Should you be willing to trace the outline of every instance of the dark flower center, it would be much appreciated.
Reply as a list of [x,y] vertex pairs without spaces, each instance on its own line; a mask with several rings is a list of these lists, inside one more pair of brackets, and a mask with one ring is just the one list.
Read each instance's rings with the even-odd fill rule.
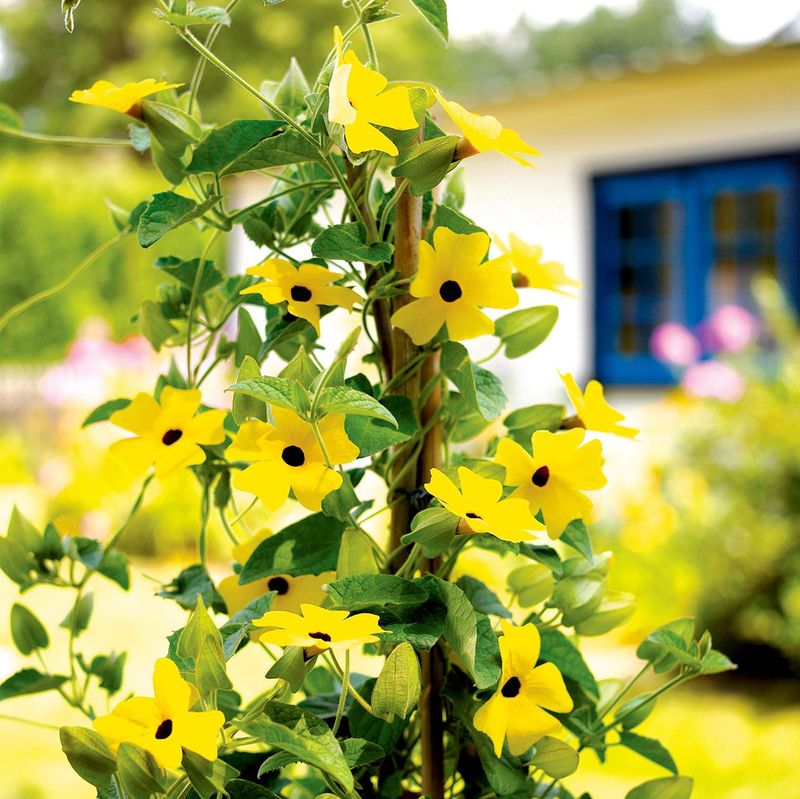
[[478,514],[473,512],[469,512],[465,514],[466,518],[471,519],[479,519],[483,518]]
[[312,297],[312,292],[307,287],[296,285],[291,288],[290,293],[292,300],[299,302],[308,302]]
[[537,469],[533,474],[530,481],[537,487],[543,487],[548,483],[550,476],[549,468],[545,465]]
[[286,464],[292,467],[301,467],[305,462],[305,456],[303,451],[300,447],[293,445],[289,445],[283,449],[281,457]]
[[162,721],[156,731],[155,736],[156,739],[161,740],[169,738],[173,731],[173,723],[171,719],[167,719]]
[[183,431],[179,429],[169,429],[163,434],[162,438],[162,442],[164,445],[169,446],[175,443],[180,440],[183,434]]
[[521,687],[521,681],[515,676],[511,676],[501,688],[501,695],[510,699],[519,695]]
[[439,291],[440,297],[446,302],[451,303],[461,298],[463,293],[459,283],[453,280],[448,280],[441,284]]
[[309,637],[326,642],[330,642],[332,637],[328,634],[323,632],[313,632],[309,633]]
[[275,592],[280,595],[283,595],[287,593],[289,589],[289,582],[283,577],[277,576],[270,579],[267,584],[268,589]]

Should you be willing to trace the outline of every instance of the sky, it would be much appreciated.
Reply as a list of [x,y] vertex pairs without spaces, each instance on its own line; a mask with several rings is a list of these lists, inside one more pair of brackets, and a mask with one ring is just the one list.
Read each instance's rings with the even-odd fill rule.
[[[491,13],[487,13],[487,4],[475,0],[449,0],[448,11],[451,34],[454,38],[466,38],[487,32],[502,33],[509,31],[522,14],[535,24],[546,25],[562,20],[577,20],[587,15],[597,6],[602,4],[620,10],[629,10],[637,5],[635,0],[572,0],[492,0]],[[760,0],[756,3],[745,0],[680,0],[680,4],[689,13],[711,11],[719,32],[725,39],[737,44],[751,44],[767,38],[800,14],[800,6],[797,0]]]

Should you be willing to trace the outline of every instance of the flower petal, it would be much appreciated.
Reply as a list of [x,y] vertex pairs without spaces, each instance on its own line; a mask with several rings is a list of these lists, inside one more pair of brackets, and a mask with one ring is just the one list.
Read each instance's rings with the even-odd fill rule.
[[498,445],[495,458],[496,462],[506,469],[506,475],[504,481],[504,485],[518,486],[528,483],[531,479],[533,472],[533,458],[520,444],[509,438],[502,438]]
[[562,674],[553,663],[545,663],[532,670],[523,681],[522,692],[532,701],[544,708],[560,713],[570,712],[573,708],[573,701],[566,688]]
[[210,445],[221,444],[225,439],[223,424],[226,414],[225,410],[210,410],[198,414],[189,422],[184,432],[189,439],[197,443]]
[[111,414],[109,421],[113,424],[139,436],[144,436],[152,432],[156,420],[161,412],[161,408],[156,400],[148,394],[139,392],[129,405]]
[[445,508],[456,515],[464,517],[467,511],[466,503],[464,498],[461,493],[455,485],[441,470],[433,468],[431,471],[430,481],[424,485],[426,490],[440,501]]
[[224,714],[218,710],[198,712],[188,712],[174,719],[173,737],[179,742],[182,747],[198,754],[207,760],[214,761],[217,757],[217,740],[219,732],[225,722]]
[[495,693],[488,701],[481,706],[475,714],[473,721],[475,728],[489,737],[493,744],[495,754],[498,758],[502,756],[503,745],[509,720],[507,703],[500,693]]
[[277,510],[288,498],[290,487],[286,469],[273,461],[255,463],[233,477],[232,484],[237,489],[257,495],[264,505],[271,510]]
[[313,511],[320,511],[323,498],[342,485],[343,479],[340,473],[327,467],[323,462],[307,462],[302,466],[294,468],[287,474],[290,484],[298,501],[306,508]]
[[399,308],[391,317],[391,323],[405,332],[411,339],[415,345],[420,346],[434,338],[444,323],[442,308],[443,304],[440,300],[432,298],[423,298],[411,302]]
[[110,455],[124,464],[127,470],[132,474],[142,474],[150,468],[160,453],[162,446],[151,439],[141,438],[128,438],[113,442],[109,448]]
[[447,310],[445,317],[449,339],[453,341],[462,341],[494,333],[494,321],[477,307],[462,300],[452,304]]
[[189,709],[191,697],[191,687],[188,682],[183,679],[177,666],[173,661],[167,658],[159,658],[154,665],[153,684],[156,704],[165,719],[173,719],[178,715],[186,713]]
[[504,635],[498,639],[503,667],[502,681],[504,682],[514,676],[522,682],[526,678],[535,665],[539,657],[541,640],[538,630],[534,624],[526,624],[518,627],[510,622],[503,620],[500,625]]
[[348,463],[358,458],[359,454],[359,449],[348,437],[345,430],[345,414],[326,414],[317,424],[318,429],[325,445],[325,449],[332,464],[339,465]]

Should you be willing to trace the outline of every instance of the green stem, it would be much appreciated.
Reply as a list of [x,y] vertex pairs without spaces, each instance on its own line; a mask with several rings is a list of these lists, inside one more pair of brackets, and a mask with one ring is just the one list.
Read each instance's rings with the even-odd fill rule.
[[0,714],[0,721],[9,721],[44,729],[57,731],[61,728],[56,725],[49,724],[31,719],[21,718],[4,714]]
[[209,487],[205,485],[201,505],[201,520],[200,529],[198,537],[198,552],[201,565],[204,571],[207,571],[207,531],[210,501],[209,494]]
[[103,255],[129,234],[130,230],[126,230],[115,237],[103,243],[83,259],[76,268],[57,284],[26,299],[8,309],[0,318],[0,332],[4,329],[11,321],[34,306],[56,295],[65,289],[85,272]]
[[0,125],[0,134],[13,138],[45,144],[53,144],[83,146],[118,146],[131,147],[133,143],[128,139],[92,138],[53,135],[37,133]]
[[199,289],[202,279],[203,272],[212,247],[220,235],[221,231],[215,230],[210,236],[201,254],[193,283],[188,310],[187,321],[187,338],[186,342],[187,352],[187,372],[186,376],[187,382],[190,388],[194,385],[192,366],[192,329],[193,321],[198,299]]
[[[370,714],[375,715],[372,707],[356,690],[349,681],[346,682],[347,688],[352,697]],[[343,675],[344,673],[331,649],[329,651],[330,659],[329,663],[344,684]]]
[[219,509],[219,513],[222,524],[225,531],[232,543],[236,546],[240,543],[227,520],[226,516],[225,518],[224,508],[220,507]]
[[597,717],[600,721],[612,709],[619,703],[623,697],[627,694],[650,667],[649,661],[643,666],[639,672],[634,675],[620,691],[616,694],[604,705],[597,709]]
[[[690,678],[691,677],[683,674],[678,674],[674,678],[663,685],[651,694],[648,701],[654,700],[660,695]],[[601,735],[607,732],[620,723],[626,718],[639,709],[637,708],[632,708],[618,717],[612,722],[603,726],[596,734]]]
[[348,685],[349,687],[350,661],[350,653],[348,648],[345,653],[344,667],[342,677],[342,684],[336,715],[332,729],[333,736],[337,734],[343,715]]

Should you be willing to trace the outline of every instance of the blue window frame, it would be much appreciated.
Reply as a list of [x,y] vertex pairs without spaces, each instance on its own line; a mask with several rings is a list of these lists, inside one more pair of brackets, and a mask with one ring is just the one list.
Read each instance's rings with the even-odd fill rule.
[[800,157],[794,154],[683,166],[642,172],[594,177],[595,268],[595,371],[600,379],[611,384],[664,384],[672,381],[671,372],[649,355],[649,338],[655,326],[667,321],[678,321],[693,327],[718,306],[732,302],[752,307],[751,280],[758,271],[776,275],[795,302],[800,296],[800,235]]

